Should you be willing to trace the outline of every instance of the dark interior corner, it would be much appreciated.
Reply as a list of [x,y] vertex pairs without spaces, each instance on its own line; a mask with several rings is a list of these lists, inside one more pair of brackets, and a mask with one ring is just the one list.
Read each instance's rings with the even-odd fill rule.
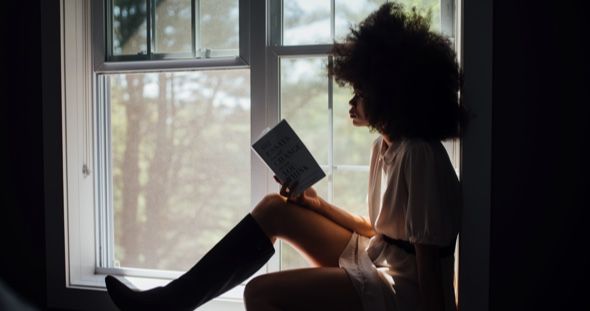
[[588,221],[586,192],[588,167],[587,158],[584,148],[588,141],[587,83],[588,60],[582,47],[584,33],[581,6],[561,6],[532,1],[518,2],[501,1],[494,4],[494,58],[492,134],[492,185],[490,282],[490,310],[521,310],[544,309],[568,310],[579,304],[588,305],[581,297],[581,289],[588,274],[588,258],[577,251],[584,243],[584,228]]
[[[584,286],[587,282],[589,258],[584,249],[587,245],[588,169],[586,146],[588,142],[588,52],[582,47],[587,36],[582,5],[547,4],[537,1],[496,1],[494,5],[493,34],[492,183],[490,261],[490,310],[576,309],[589,309],[589,303],[584,293]],[[40,1],[26,2],[5,2],[2,11],[2,105],[2,193],[0,224],[0,279],[24,299],[41,310],[46,310],[45,205],[44,182],[53,178],[44,175],[44,159],[43,120],[44,106],[59,105],[59,1]],[[43,94],[44,83],[54,89]]]

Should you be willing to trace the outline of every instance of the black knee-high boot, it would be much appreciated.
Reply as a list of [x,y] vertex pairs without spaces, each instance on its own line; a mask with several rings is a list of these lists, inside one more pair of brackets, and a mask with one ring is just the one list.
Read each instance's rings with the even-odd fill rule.
[[246,279],[262,267],[274,253],[274,247],[269,239],[252,216],[248,214],[197,263],[187,272],[163,287],[159,287],[145,291],[136,291],[129,288],[112,276],[107,276],[105,280],[108,292],[114,303],[123,311],[146,310],[192,310],[232,288]]

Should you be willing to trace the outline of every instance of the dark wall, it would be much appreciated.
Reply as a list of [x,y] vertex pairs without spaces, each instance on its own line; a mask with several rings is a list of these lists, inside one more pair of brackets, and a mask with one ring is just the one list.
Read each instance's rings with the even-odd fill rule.
[[[588,163],[582,147],[590,142],[586,107],[590,101],[588,91],[588,54],[581,46],[588,36],[583,26],[581,5],[554,1],[549,5],[541,1],[494,1],[494,9],[492,167],[492,202],[491,217],[490,300],[491,310],[573,310],[576,303],[588,306],[582,290],[588,276],[588,257],[585,253],[588,221],[587,179]],[[590,309],[579,306],[575,309]]]
[[37,306],[45,306],[45,268],[43,162],[42,119],[42,78],[41,14],[40,1],[21,2],[15,1],[2,2],[1,51],[2,76],[1,89],[1,114],[2,156],[1,164],[2,188],[0,216],[0,280],[19,293],[21,297]]
[[[492,154],[492,200],[490,278],[490,310],[529,310],[552,307],[558,310],[573,309],[574,303],[588,303],[582,300],[581,289],[588,274],[588,256],[584,255],[587,219],[587,157],[582,148],[589,142],[588,115],[584,109],[588,102],[587,56],[581,46],[584,37],[581,5],[555,4],[549,7],[537,1],[495,1],[494,6],[494,54]],[[42,119],[43,105],[59,105],[54,96],[42,98],[42,76],[57,86],[59,54],[55,54],[55,43],[42,46],[43,36],[55,37],[55,0],[44,3],[40,0],[23,5],[14,1],[2,2],[2,71],[1,96],[2,153],[1,163],[2,189],[0,217],[0,279],[18,292],[22,297],[43,309],[45,302],[45,247],[44,234],[43,135]]]

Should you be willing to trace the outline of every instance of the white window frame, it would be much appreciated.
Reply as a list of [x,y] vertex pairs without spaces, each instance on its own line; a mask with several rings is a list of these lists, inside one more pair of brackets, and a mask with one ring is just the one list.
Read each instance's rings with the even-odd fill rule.
[[[105,292],[104,276],[112,273],[123,275],[140,289],[164,284],[170,279],[178,276],[179,272],[135,269],[102,268],[109,254],[98,241],[112,241],[112,231],[105,226],[110,222],[102,221],[112,216],[107,208],[97,208],[105,205],[104,201],[108,199],[109,187],[99,187],[101,174],[95,174],[100,170],[107,170],[109,165],[97,150],[98,146],[105,146],[104,141],[110,139],[97,130],[107,128],[110,121],[102,106],[93,104],[104,100],[105,92],[101,89],[100,74],[109,73],[138,72],[167,70],[167,71],[220,69],[229,68],[236,69],[249,68],[250,56],[250,14],[252,7],[249,0],[240,0],[240,52],[239,56],[215,58],[137,61],[105,61],[104,49],[104,1],[96,0],[86,1],[60,0],[62,61],[62,114],[64,194],[64,208],[65,288],[70,289]],[[243,286],[239,286],[204,306],[204,310],[243,310],[242,298]],[[80,308],[81,301],[59,301],[60,306]],[[252,110],[264,111],[265,101],[252,101]],[[252,190],[252,200],[261,198],[266,191],[260,188]],[[253,174],[253,185],[259,185],[267,176]],[[108,299],[101,302],[109,306]],[[265,10],[258,10],[263,16]],[[252,112],[253,116],[261,114]]]
[[[240,14],[248,17],[240,20],[240,28],[247,27],[252,35],[245,39],[240,37],[240,56],[232,59],[180,60],[151,61],[149,65],[136,62],[109,63],[97,60],[105,55],[95,54],[93,59],[89,57],[93,41],[103,35],[99,32],[91,33],[91,8],[100,7],[102,0],[79,1],[75,0],[60,0],[61,22],[62,96],[63,206],[48,208],[47,225],[47,256],[48,274],[47,283],[48,307],[90,310],[113,310],[113,306],[104,289],[104,275],[95,270],[99,250],[95,240],[100,233],[95,219],[99,216],[96,210],[81,208],[94,205],[95,201],[93,172],[96,168],[87,165],[94,162],[92,149],[87,146],[90,140],[94,146],[95,133],[87,127],[97,112],[92,110],[91,101],[99,95],[93,87],[96,83],[93,72],[140,71],[159,69],[183,70],[197,64],[206,68],[251,67],[252,137],[278,120],[278,88],[269,87],[270,71],[275,53],[295,53],[287,48],[271,49],[270,38],[253,34],[267,33],[266,9],[271,1],[240,0]],[[491,159],[491,51],[492,7],[491,0],[485,0],[477,6],[466,6],[459,0],[456,8],[473,27],[465,30],[462,24],[457,27],[458,40],[466,37],[466,45],[459,51],[466,75],[471,74],[472,79],[466,81],[463,92],[465,101],[471,101],[472,112],[479,113],[460,147],[463,155],[461,161],[465,203],[463,237],[461,241],[461,264],[459,288],[462,310],[488,310],[489,250],[490,167]],[[252,202],[256,202],[276,186],[265,166],[256,157],[252,157],[252,171],[267,172],[252,177]],[[234,300],[215,299],[202,310],[241,310],[244,306]],[[269,263],[269,271],[279,270],[278,257]],[[314,55],[326,53],[329,47],[325,46],[311,51]],[[46,194],[46,202],[53,201],[50,194]],[[462,55],[472,55],[464,61]],[[265,51],[262,53],[250,53],[250,51]]]

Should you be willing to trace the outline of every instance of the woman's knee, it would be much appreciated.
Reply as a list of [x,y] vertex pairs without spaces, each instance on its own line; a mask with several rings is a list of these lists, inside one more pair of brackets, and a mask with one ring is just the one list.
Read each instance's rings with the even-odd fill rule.
[[285,199],[278,194],[269,194],[264,197],[254,208],[251,213],[255,218],[262,218],[266,217],[270,214],[276,214],[278,210],[277,208],[285,204]]
[[285,199],[280,195],[276,193],[266,195],[255,207],[254,210],[266,210],[270,208],[276,207],[280,205],[285,204]]
[[270,238],[275,236],[280,225],[278,222],[282,219],[279,214],[284,210],[283,206],[286,205],[285,199],[278,194],[269,194],[264,197],[255,207],[252,211],[251,214]]
[[247,283],[244,290],[244,300],[247,310],[264,310],[270,308],[271,304],[269,292],[272,285],[272,283],[267,275],[262,275],[254,278]]

